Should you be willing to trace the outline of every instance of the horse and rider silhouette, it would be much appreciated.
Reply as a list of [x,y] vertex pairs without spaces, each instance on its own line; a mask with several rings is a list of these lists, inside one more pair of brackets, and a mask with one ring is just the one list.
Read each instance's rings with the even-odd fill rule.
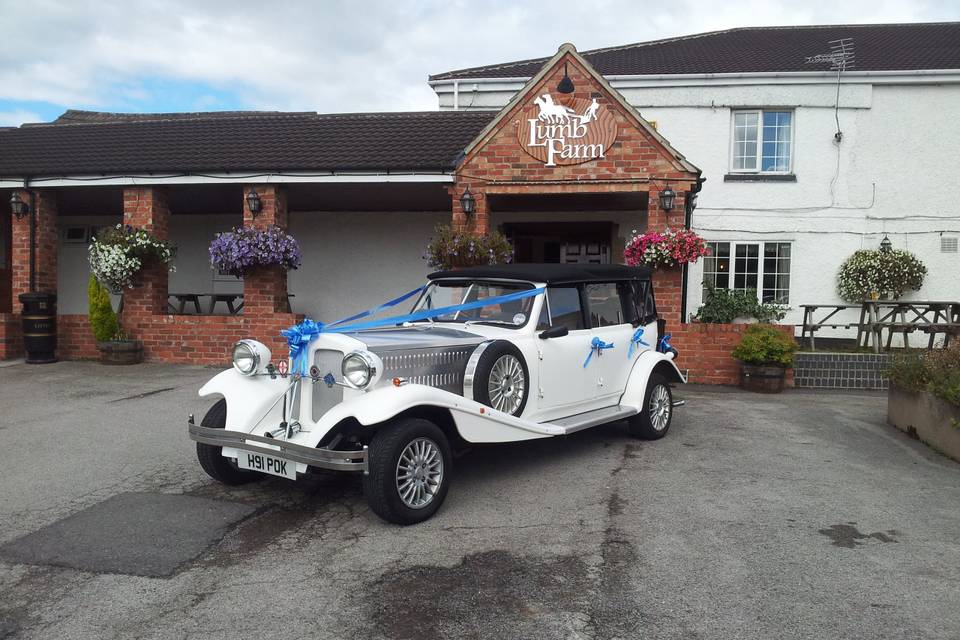
[[583,114],[578,114],[571,108],[554,102],[551,94],[545,94],[534,99],[534,103],[539,107],[538,120],[552,124],[560,124],[565,123],[572,118],[576,118],[580,120],[580,124],[584,125],[597,118],[597,113],[599,109],[599,105],[596,99],[594,98]]

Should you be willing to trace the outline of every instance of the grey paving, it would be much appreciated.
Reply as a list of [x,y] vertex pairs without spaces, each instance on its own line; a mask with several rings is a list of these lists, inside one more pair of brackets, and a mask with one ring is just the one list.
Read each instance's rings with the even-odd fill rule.
[[796,391],[773,396],[700,388],[682,390],[687,401],[667,439],[652,443],[631,440],[622,424],[609,425],[560,439],[478,449],[455,461],[455,481],[443,509],[429,522],[405,529],[382,523],[367,510],[356,477],[325,474],[297,483],[276,479],[237,488],[218,486],[200,472],[182,422],[187,412],[201,415],[210,402],[194,396],[210,369],[149,365],[122,372],[93,364],[62,363],[48,367],[10,366],[0,370],[0,545],[33,533],[120,494],[142,492],[242,504],[257,511],[166,577],[148,577],[0,560],[0,637],[30,638],[448,638],[811,638],[958,639],[960,625],[960,466],[884,424],[886,396],[881,392]]
[[194,559],[214,543],[220,541],[232,526],[254,513],[255,507],[238,503],[193,496],[132,492],[122,493],[0,547],[0,556],[6,560],[30,564],[63,566],[94,572],[105,572],[156,577],[172,575],[182,564]]

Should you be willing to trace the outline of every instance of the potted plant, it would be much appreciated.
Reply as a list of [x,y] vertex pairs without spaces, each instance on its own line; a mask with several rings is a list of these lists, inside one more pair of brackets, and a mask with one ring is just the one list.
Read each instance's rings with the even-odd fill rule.
[[176,252],[175,246],[168,242],[161,240],[146,230],[119,224],[100,232],[93,240],[89,248],[88,259],[93,277],[113,293],[121,293],[124,288],[132,288],[136,276],[146,263],[153,262],[166,265],[170,263]]
[[907,351],[893,358],[887,372],[890,382],[888,397],[888,422],[960,462],[960,342],[955,341],[948,348],[920,351]]
[[441,224],[436,226],[434,234],[429,243],[424,257],[428,262],[428,266],[440,270],[445,270],[473,266],[510,263],[513,258],[513,249],[506,237],[498,231],[485,234],[457,229],[448,224]]
[[254,269],[262,267],[277,267],[284,271],[298,268],[301,263],[301,254],[297,241],[279,227],[271,225],[266,229],[251,227],[233,228],[230,232],[218,233],[209,246],[209,254],[212,266],[219,271],[226,272],[239,278],[249,274]]
[[783,389],[786,370],[791,367],[797,346],[794,339],[773,325],[764,323],[751,325],[744,331],[740,342],[732,352],[732,356],[741,362],[741,388],[752,391],[771,393],[778,393]]
[[639,235],[635,235],[627,242],[624,252],[625,263],[630,266],[646,265],[655,268],[670,268],[684,264],[696,262],[700,257],[710,255],[704,239],[690,229],[671,230],[669,228],[663,232],[649,232]]
[[113,310],[107,289],[99,283],[95,277],[91,276],[88,285],[88,317],[92,332],[95,338],[101,362],[105,364],[136,364],[143,361],[143,345],[141,341],[128,339],[120,329],[116,314]]
[[860,250],[851,255],[840,267],[837,278],[837,287],[840,297],[849,302],[858,303],[866,299],[899,298],[906,290],[920,290],[927,272],[925,265],[911,252],[900,250]]

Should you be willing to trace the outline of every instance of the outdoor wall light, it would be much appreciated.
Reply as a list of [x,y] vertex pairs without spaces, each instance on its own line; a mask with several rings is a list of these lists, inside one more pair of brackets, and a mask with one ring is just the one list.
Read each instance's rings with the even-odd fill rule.
[[255,217],[262,211],[262,202],[259,195],[252,187],[251,190],[247,193],[246,198],[247,206],[251,214]]
[[574,92],[574,85],[572,81],[569,77],[567,71],[567,63],[565,63],[564,70],[564,75],[560,82],[558,83],[557,88],[557,92],[564,94],[569,94]]
[[468,186],[460,198],[460,203],[463,213],[467,215],[471,215],[475,212],[476,206],[476,199],[471,193]]
[[12,213],[19,221],[28,214],[30,208],[28,204],[24,202],[17,191],[14,191],[10,198],[10,202]]
[[671,211],[674,207],[674,202],[676,195],[674,191],[668,186],[659,193],[660,208],[665,211]]
[[883,239],[880,244],[880,251],[884,253],[888,253],[892,251],[892,243],[886,233]]

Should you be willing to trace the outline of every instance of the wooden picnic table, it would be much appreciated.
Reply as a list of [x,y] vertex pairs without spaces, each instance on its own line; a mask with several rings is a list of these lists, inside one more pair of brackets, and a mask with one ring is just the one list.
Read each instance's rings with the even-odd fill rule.
[[[204,297],[209,298],[207,314],[212,316],[218,303],[226,304],[229,314],[236,315],[242,310],[244,293],[170,293],[169,297],[176,299],[176,304],[167,302],[173,312],[179,314],[184,314],[188,304],[192,304],[197,315],[202,314],[200,298]],[[294,294],[287,294],[289,310],[290,306],[289,299],[295,297]]]
[[[909,347],[909,334],[919,330],[929,335],[927,348],[932,348],[937,334],[944,333],[944,346],[948,345],[952,336],[960,334],[960,301],[869,300],[865,300],[859,304],[812,304],[800,305],[804,310],[801,340],[809,336],[811,350],[815,350],[815,333],[822,328],[848,328],[857,327],[857,346],[872,346],[875,353],[880,351],[883,331],[887,331],[886,349],[891,347],[893,334],[900,333],[904,336],[904,345]],[[860,308],[859,322],[839,322],[833,317],[841,311]],[[826,310],[826,315],[818,319],[815,314],[820,310]]]

